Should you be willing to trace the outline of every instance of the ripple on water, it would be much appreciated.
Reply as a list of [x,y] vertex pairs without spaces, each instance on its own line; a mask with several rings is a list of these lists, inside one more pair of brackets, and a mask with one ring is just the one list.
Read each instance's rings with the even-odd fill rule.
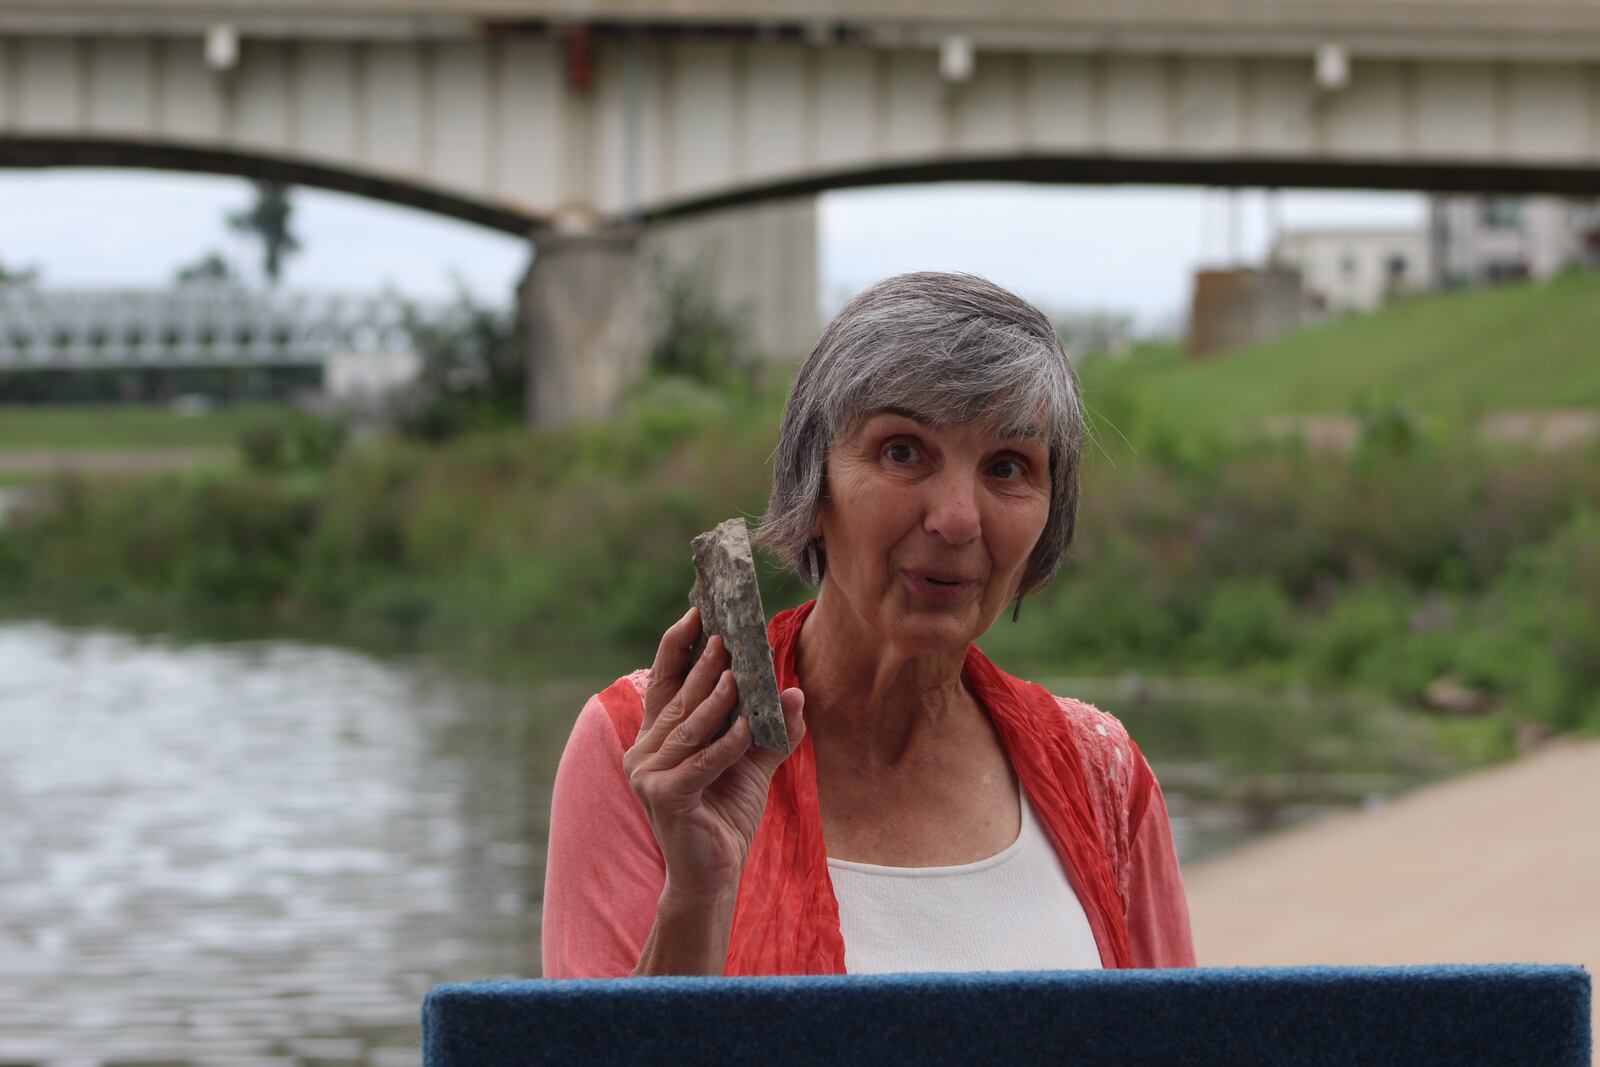
[[536,917],[548,772],[558,753],[531,753],[525,731],[525,699],[352,653],[284,642],[199,646],[34,624],[0,624],[0,810],[7,812],[0,849],[0,1064],[416,1064],[419,1000],[433,982],[537,974]]

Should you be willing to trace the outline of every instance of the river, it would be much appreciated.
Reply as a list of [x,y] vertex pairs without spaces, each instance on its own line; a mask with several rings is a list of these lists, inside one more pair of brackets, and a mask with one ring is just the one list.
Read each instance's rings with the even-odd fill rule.
[[551,754],[530,755],[526,714],[495,690],[337,650],[285,643],[198,647],[27,623],[0,625],[0,871],[0,1064],[37,1064],[415,1064],[419,1002],[428,985],[444,980],[537,974],[537,921]]
[[[497,687],[415,663],[284,641],[205,645],[32,623],[0,623],[0,1065],[7,1067],[170,1067],[216,1063],[239,1067],[415,1067],[420,998],[434,982],[538,975],[537,929],[551,777],[573,715],[604,678]],[[1248,812],[1192,797],[1178,781],[1192,765],[1173,765],[1168,795],[1180,854],[1187,860],[1238,839],[1253,828]]]

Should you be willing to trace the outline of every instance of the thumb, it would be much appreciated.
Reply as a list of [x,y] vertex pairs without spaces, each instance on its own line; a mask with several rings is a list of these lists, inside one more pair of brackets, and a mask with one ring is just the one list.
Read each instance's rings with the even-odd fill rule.
[[805,699],[803,691],[798,688],[789,688],[780,693],[780,701],[784,715],[787,734],[791,744],[791,750],[798,746],[806,731],[805,721],[803,715]]

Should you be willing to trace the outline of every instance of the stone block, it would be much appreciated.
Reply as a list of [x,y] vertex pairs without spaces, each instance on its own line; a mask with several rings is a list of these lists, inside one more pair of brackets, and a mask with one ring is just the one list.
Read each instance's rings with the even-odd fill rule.
[[711,634],[720,634],[727,645],[739,700],[724,730],[733,724],[735,716],[742,715],[749,720],[755,745],[786,753],[791,750],[779,696],[751,547],[744,520],[735,517],[692,539],[696,580],[690,592],[690,600],[700,610],[702,633],[691,654],[697,660]]

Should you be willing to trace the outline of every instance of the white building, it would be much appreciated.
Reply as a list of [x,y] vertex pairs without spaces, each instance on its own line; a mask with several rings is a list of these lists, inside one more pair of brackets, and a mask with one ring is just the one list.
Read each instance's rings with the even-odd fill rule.
[[1323,229],[1294,231],[1283,234],[1272,249],[1272,265],[1296,269],[1301,275],[1308,313],[1313,316],[1377,310],[1393,295],[1422,291],[1430,287],[1434,275],[1431,249],[1427,232],[1419,228]]
[[1429,220],[1431,240],[1439,262],[1435,283],[1441,287],[1546,278],[1570,266],[1600,266],[1600,203],[1547,196],[1440,196],[1431,198]]
[[1571,266],[1600,267],[1600,202],[1543,196],[1438,195],[1431,197],[1426,225],[1415,227],[1299,230],[1282,234],[1271,251],[1273,265],[1297,269],[1302,277],[1309,316],[1377,310],[1392,296],[1429,289],[1545,278]]

